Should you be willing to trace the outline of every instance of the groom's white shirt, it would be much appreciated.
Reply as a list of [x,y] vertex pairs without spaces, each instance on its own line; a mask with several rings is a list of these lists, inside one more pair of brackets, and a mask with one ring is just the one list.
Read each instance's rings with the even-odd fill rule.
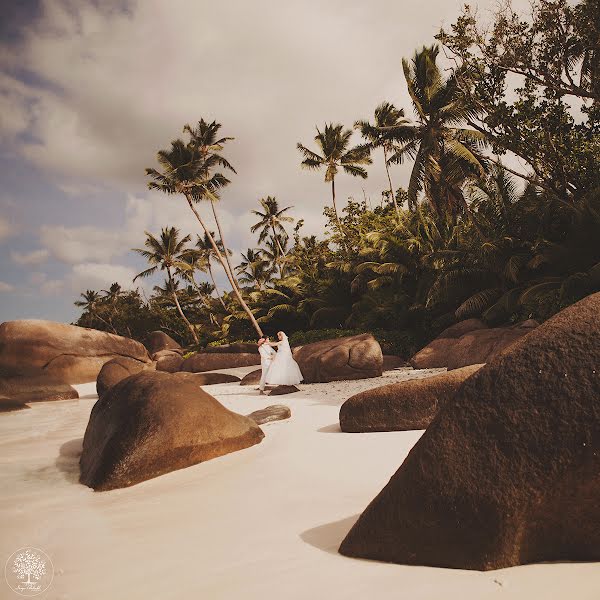
[[262,369],[261,377],[259,385],[259,389],[264,391],[266,380],[266,376],[269,369],[271,365],[272,360],[275,354],[276,354],[272,347],[264,343],[258,348],[259,353],[261,357],[261,371]]

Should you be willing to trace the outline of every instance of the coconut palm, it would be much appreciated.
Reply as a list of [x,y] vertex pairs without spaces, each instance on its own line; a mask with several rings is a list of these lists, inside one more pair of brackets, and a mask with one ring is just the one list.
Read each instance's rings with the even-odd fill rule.
[[98,309],[103,302],[103,298],[97,291],[91,290],[86,290],[86,292],[80,294],[81,299],[74,302],[75,306],[79,307],[88,312],[91,317],[97,319],[103,323],[108,327],[114,330],[111,324],[106,320],[100,316]]
[[280,277],[281,273],[280,260],[286,256],[280,238],[287,239],[288,235],[283,223],[288,222],[294,222],[293,218],[284,214],[293,207],[280,208],[275,197],[268,196],[260,200],[263,212],[256,210],[250,211],[255,215],[259,217],[259,221],[251,227],[251,232],[254,233],[260,229],[258,243],[263,243],[270,234],[277,245],[277,252],[275,258],[275,262],[278,266]]
[[189,206],[205,233],[218,261],[222,266],[229,281],[236,298],[257,332],[262,336],[262,331],[253,314],[242,296],[233,271],[227,259],[217,245],[214,237],[196,207],[197,203],[204,200],[214,201],[218,199],[218,191],[231,182],[221,173],[213,173],[212,169],[226,161],[216,153],[210,152],[204,153],[198,143],[193,141],[186,143],[179,139],[172,142],[170,150],[160,150],[157,155],[157,159],[163,171],[147,168],[146,173],[153,179],[148,184],[149,189],[157,189],[168,194],[181,193],[186,199]]
[[264,212],[254,210],[250,211],[259,218],[259,221],[251,227],[251,232],[254,233],[260,229],[258,242],[261,243],[272,233],[273,239],[277,240],[278,250],[283,258],[284,252],[279,241],[280,236],[287,238],[288,235],[283,224],[286,222],[290,223],[294,221],[293,217],[283,214],[294,207],[279,208],[278,202],[275,197],[268,196],[259,200]]
[[389,163],[388,158],[394,154],[395,150],[395,145],[393,137],[400,129],[409,123],[404,117],[404,113],[403,109],[397,109],[392,103],[384,102],[378,106],[375,110],[373,123],[363,120],[355,122],[355,128],[359,129],[363,137],[372,149],[382,148],[387,176],[389,184],[389,195],[393,202],[397,216],[400,216],[399,208],[396,199],[389,168]]
[[322,133],[317,127],[317,134],[314,139],[321,154],[312,151],[300,143],[297,144],[297,148],[303,156],[302,167],[311,170],[325,169],[325,182],[331,182],[332,203],[338,228],[342,232],[342,228],[337,209],[335,194],[335,178],[340,170],[350,175],[366,179],[368,175],[363,165],[371,164],[370,151],[368,145],[359,145],[349,148],[352,134],[350,129],[345,130],[342,124],[330,124],[326,124]]
[[159,239],[146,231],[145,249],[136,248],[133,250],[143,256],[152,266],[136,275],[134,279],[149,277],[159,270],[164,270],[167,274],[167,280],[171,294],[178,312],[190,331],[196,344],[199,342],[195,329],[186,316],[180,304],[173,277],[174,270],[188,268],[185,258],[187,250],[186,245],[191,239],[189,234],[180,239],[180,231],[174,227],[162,229]]
[[[234,137],[219,137],[219,130],[222,125],[214,121],[209,123],[202,118],[193,129],[188,123],[184,127],[184,131],[190,135],[190,144],[198,150],[200,154],[201,160],[204,165],[204,177],[208,177],[212,170],[219,167],[237,174],[233,166],[220,154],[226,142],[234,140]],[[220,199],[216,194],[209,194],[208,198],[223,247],[227,250],[223,233],[219,218],[216,210],[215,201]],[[230,252],[225,251],[224,256],[229,267],[230,271],[234,271],[229,258]]]
[[[209,276],[220,303],[225,311],[228,312],[221,293],[217,285],[212,268],[212,261],[217,259],[215,252],[207,233],[205,233],[202,237],[198,235],[194,249],[189,252],[196,257],[197,262],[204,266]],[[220,241],[217,241],[217,246],[224,254],[225,251]],[[214,239],[214,232],[210,232]],[[230,254],[230,251],[226,252]]]
[[416,52],[411,61],[403,60],[404,73],[416,118],[416,124],[398,126],[391,135],[400,146],[399,150],[390,158],[390,162],[402,162],[408,157],[414,160],[408,191],[409,208],[415,206],[421,190],[437,214],[456,215],[460,209],[470,214],[461,187],[472,175],[484,176],[485,160],[480,151],[486,144],[485,134],[459,126],[472,114],[473,108],[463,101],[458,83],[459,72],[444,80],[436,61],[439,51],[436,45]]
[[242,261],[236,270],[239,276],[239,281],[243,283],[255,285],[259,290],[263,290],[271,279],[274,270],[272,264],[265,259],[261,250],[249,248],[246,253],[242,253]]

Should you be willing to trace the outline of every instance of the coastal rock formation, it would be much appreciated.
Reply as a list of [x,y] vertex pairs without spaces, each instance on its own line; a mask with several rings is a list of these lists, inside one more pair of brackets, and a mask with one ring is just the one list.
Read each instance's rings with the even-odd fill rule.
[[435,368],[443,368],[454,369],[473,364],[481,364],[486,362],[535,328],[537,322],[530,320],[510,327],[488,328],[478,319],[470,319],[454,325],[445,330],[434,340],[414,355],[410,361],[410,365],[416,369]]
[[393,355],[383,355],[383,363],[382,370],[387,371],[395,369],[400,367],[404,367],[407,363],[402,357]]
[[241,381],[239,377],[229,374],[209,372],[210,373],[196,373],[180,372],[176,374],[178,377],[185,378],[190,381],[194,382],[198,385],[211,385],[227,383],[237,383]]
[[55,380],[70,384],[94,381],[104,363],[119,356],[131,358],[146,364],[150,360],[145,347],[137,341],[97,330],[43,320],[19,320],[0,323],[0,368],[10,372],[19,373],[23,366],[40,369]]
[[252,371],[244,376],[240,381],[240,385],[245,386],[254,385],[258,385],[260,381],[262,374],[262,369],[258,369],[253,371]]
[[487,362],[492,358],[510,346],[519,339],[529,333],[535,327],[524,327],[519,324],[509,328],[498,328],[473,331],[463,336],[457,340],[447,358],[447,370],[456,369],[468,365]]
[[260,356],[256,350],[252,353],[197,353],[185,359],[180,368],[181,371],[194,372],[201,372],[238,367],[255,365],[260,364]]
[[274,405],[252,412],[246,416],[251,419],[258,425],[261,425],[269,422],[287,419],[291,417],[291,412],[290,408],[284,405]]
[[148,363],[143,363],[134,359],[123,357],[119,357],[109,361],[103,365],[98,375],[96,382],[96,389],[99,397],[103,395],[108,389],[123,379],[139,372],[150,366]]
[[145,345],[148,351],[151,356],[163,350],[169,350],[183,354],[183,350],[179,343],[178,343],[167,334],[161,331],[154,331],[149,334]]
[[156,370],[173,373],[180,371],[184,360],[182,356],[178,352],[167,350],[161,350],[153,355],[153,358],[156,362]]
[[80,482],[99,491],[125,487],[232,452],[246,448],[260,442],[265,435],[251,419],[228,410],[189,378],[157,371],[143,371],[121,381],[109,389],[93,407],[83,441],[83,450],[80,461]]
[[0,369],[0,410],[5,409],[9,406],[14,406],[31,402],[46,401],[54,401],[80,398],[78,392],[72,387],[53,377],[40,369],[26,368],[22,367],[17,374],[12,370]]
[[325,340],[301,346],[294,350],[294,357],[301,369],[305,383],[323,383],[332,381],[361,379],[382,376],[383,357],[380,345],[371,334],[363,334],[349,337]]
[[340,546],[340,553],[351,556],[407,564],[485,570],[543,561],[600,561],[600,419],[600,293],[596,293],[559,313],[490,361],[464,383],[455,396],[441,410],[390,481],[365,510]]
[[441,407],[453,397],[464,381],[484,365],[472,365],[457,370],[429,377],[392,384],[368,390],[351,397],[341,406],[339,416],[341,431],[354,433],[367,432],[400,431],[427,428]]

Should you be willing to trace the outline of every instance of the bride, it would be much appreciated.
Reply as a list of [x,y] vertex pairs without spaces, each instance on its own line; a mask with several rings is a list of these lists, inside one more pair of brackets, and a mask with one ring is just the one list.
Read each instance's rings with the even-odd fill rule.
[[267,373],[266,379],[266,383],[270,385],[295,385],[301,382],[303,378],[301,371],[296,361],[294,360],[287,335],[283,331],[279,331],[277,335],[280,341],[275,343],[268,341],[264,343],[277,348],[277,352]]

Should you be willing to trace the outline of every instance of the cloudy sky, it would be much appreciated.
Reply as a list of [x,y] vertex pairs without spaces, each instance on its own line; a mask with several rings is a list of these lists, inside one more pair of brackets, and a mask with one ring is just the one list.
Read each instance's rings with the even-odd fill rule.
[[[300,170],[296,142],[311,145],[316,126],[332,120],[350,126],[358,119],[370,117],[376,105],[386,99],[409,109],[401,68],[402,56],[411,56],[417,46],[431,43],[441,24],[450,24],[457,16],[463,0],[286,0],[231,0],[224,2],[201,0],[2,0],[0,98],[0,322],[20,318],[45,318],[70,322],[79,315],[72,303],[85,288],[102,289],[114,281],[131,288],[133,276],[145,266],[129,249],[143,244],[145,229],[157,233],[162,226],[173,225],[193,234],[200,229],[182,201],[147,191],[144,167],[154,166],[156,151],[181,134],[182,126],[203,117],[223,123],[223,134],[235,137],[225,152],[239,173],[223,194],[220,210],[228,244],[238,251],[256,243],[248,229],[259,198],[272,194],[306,221],[305,233],[323,231],[322,205],[329,202],[329,191],[320,174]],[[366,182],[341,175],[336,183],[341,202],[351,196],[378,201],[385,185],[383,163],[377,155]],[[406,185],[406,166],[394,169],[395,184]],[[496,5],[495,0],[478,0],[483,17]]]

